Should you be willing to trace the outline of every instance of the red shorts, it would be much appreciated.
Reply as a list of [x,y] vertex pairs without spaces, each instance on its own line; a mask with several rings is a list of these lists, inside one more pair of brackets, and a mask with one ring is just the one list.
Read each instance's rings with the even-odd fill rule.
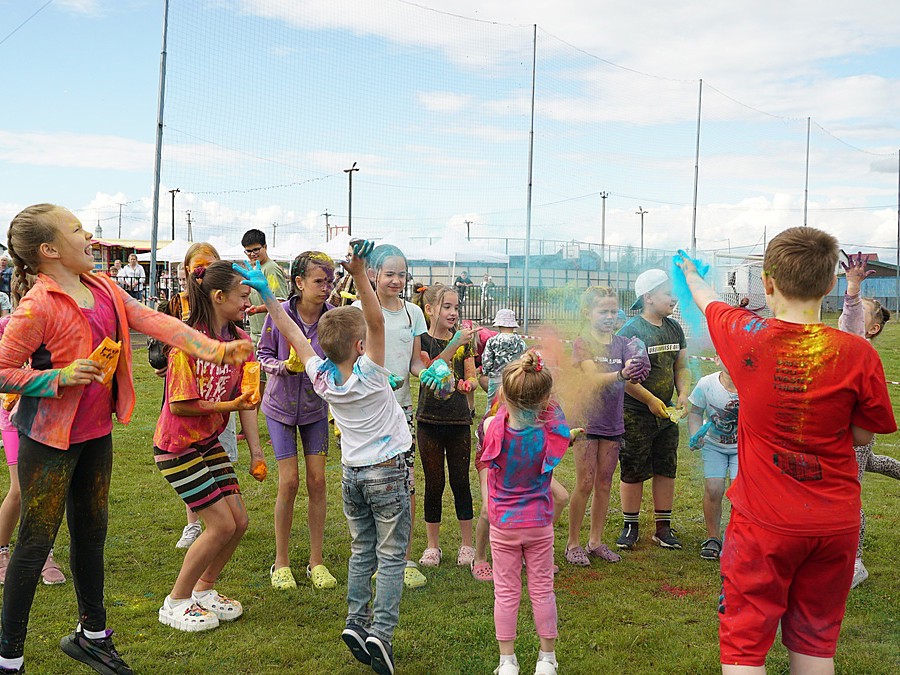
[[719,609],[720,662],[725,665],[763,666],[781,621],[782,643],[792,652],[829,659],[834,655],[852,579],[858,532],[817,537],[780,535],[758,525],[733,509],[721,558],[722,590]]

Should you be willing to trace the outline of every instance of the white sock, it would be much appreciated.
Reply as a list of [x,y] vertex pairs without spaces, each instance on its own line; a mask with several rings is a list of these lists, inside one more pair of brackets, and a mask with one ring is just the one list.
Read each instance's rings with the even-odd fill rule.
[[406,567],[409,568],[417,568],[417,566],[415,562],[411,560],[407,560],[406,563]]
[[509,655],[505,655],[501,654],[499,663],[502,665],[505,663],[510,663],[514,665],[518,666],[518,662],[515,654]]
[[94,640],[101,639],[106,637],[106,630],[98,631],[90,631],[83,629],[82,623],[78,623],[76,630],[81,630],[84,636],[90,639]]
[[0,667],[8,669],[13,669],[17,670],[23,667],[24,661],[24,657],[8,658],[0,656]]
[[172,610],[177,608],[193,602],[192,598],[175,599],[170,596],[167,596],[165,601]]
[[557,665],[557,659],[556,661],[555,651],[547,652],[541,651],[539,650],[538,660],[545,660]]
[[209,595],[214,592],[214,589],[210,589],[203,591],[193,591],[192,595],[195,600],[203,600]]

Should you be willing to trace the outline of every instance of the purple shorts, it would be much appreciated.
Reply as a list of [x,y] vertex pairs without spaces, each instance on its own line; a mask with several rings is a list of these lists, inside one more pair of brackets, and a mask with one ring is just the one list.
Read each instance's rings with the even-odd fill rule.
[[327,417],[312,423],[300,425],[287,425],[270,418],[266,418],[267,425],[276,460],[286,459],[297,456],[297,433],[299,429],[304,456],[328,456],[329,427]]

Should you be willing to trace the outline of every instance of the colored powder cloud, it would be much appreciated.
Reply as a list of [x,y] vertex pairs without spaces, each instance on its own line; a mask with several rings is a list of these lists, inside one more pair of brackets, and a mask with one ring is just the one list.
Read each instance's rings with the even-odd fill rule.
[[710,265],[698,259],[692,259],[682,249],[672,257],[670,275],[672,280],[673,294],[678,302],[683,321],[690,329],[692,335],[697,336],[702,335],[704,331],[703,322],[704,317],[702,313],[694,302],[683,271],[676,263],[684,259],[691,259],[702,279],[709,271]]

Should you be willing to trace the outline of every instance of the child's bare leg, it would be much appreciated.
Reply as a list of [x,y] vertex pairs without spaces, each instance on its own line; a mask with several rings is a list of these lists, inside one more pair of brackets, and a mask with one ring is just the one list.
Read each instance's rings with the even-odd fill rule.
[[326,455],[307,455],[304,457],[306,466],[306,480],[308,495],[308,524],[310,540],[310,549],[309,566],[312,568],[323,563],[323,545],[327,504],[327,496],[325,478]]
[[248,515],[242,497],[238,494],[233,494],[228,496],[223,500],[229,509],[234,527],[233,535],[228,538],[195,584],[193,590],[200,592],[212,589],[224,566],[228,563],[246,531],[248,524]]
[[556,638],[540,638],[540,650],[543,652],[555,652],[555,646]]
[[588,546],[592,549],[597,548],[602,542],[602,538],[609,506],[612,479],[618,460],[619,442],[602,439],[597,441],[598,446],[597,457],[597,465],[594,480]]
[[630,483],[620,482],[620,495],[623,513],[635,513],[640,511],[643,492],[643,483]]
[[205,523],[207,527],[187,551],[180,571],[169,596],[174,600],[190,598],[201,577],[220,552],[224,542],[230,542],[235,536],[238,528],[232,510],[224,498],[202,509]]
[[460,527],[461,543],[462,546],[467,546],[471,547],[473,542],[473,523],[472,518],[468,520],[460,520],[459,523]]
[[439,548],[439,541],[440,523],[432,523],[426,522],[426,526],[427,548]]
[[475,529],[475,554],[474,563],[477,564],[487,562],[487,549],[489,541],[489,535],[490,529],[487,514],[487,470],[483,469],[479,472],[479,478],[481,493],[481,505],[479,517]]
[[765,666],[761,666],[757,667],[753,666],[748,666],[728,665],[722,664],[722,671],[723,675],[765,675],[766,671]]
[[567,550],[580,545],[580,533],[583,522],[587,501],[594,487],[597,468],[599,440],[580,439],[574,443],[573,452],[575,458],[576,478],[576,486],[572,492],[569,508],[569,516],[568,539],[566,545]]
[[406,561],[412,560],[413,536],[416,509],[415,508],[415,494],[411,492],[410,496],[410,534],[409,541],[406,553]]
[[[655,511],[671,511],[674,501],[675,479],[659,475],[654,475],[652,479],[652,490],[654,507]],[[638,501],[638,508],[640,504]]]
[[721,531],[722,501],[725,489],[725,478],[707,478],[705,484],[705,488],[703,500],[703,508],[708,537],[721,540]]
[[801,654],[788,650],[790,666],[790,671],[792,675],[831,675],[835,672],[833,658],[825,658],[806,655]]
[[558,481],[552,477],[550,486],[554,504],[554,508],[552,524],[557,525],[562,514],[569,502],[569,494],[565,487]]
[[509,641],[498,641],[500,654],[508,656],[514,654],[514,646],[515,640]]
[[14,464],[9,466],[10,481],[10,488],[0,507],[0,545],[5,546],[9,546],[12,534],[16,528],[19,518],[21,506],[21,493],[18,478],[17,465]]
[[193,524],[199,522],[199,515],[192,510],[191,510],[189,506],[185,505],[186,511],[186,520],[187,524]]
[[297,455],[278,460],[278,485],[274,513],[275,539],[276,553],[274,566],[276,570],[285,567],[289,567],[289,543],[294,514],[295,502],[298,490],[299,480]]

